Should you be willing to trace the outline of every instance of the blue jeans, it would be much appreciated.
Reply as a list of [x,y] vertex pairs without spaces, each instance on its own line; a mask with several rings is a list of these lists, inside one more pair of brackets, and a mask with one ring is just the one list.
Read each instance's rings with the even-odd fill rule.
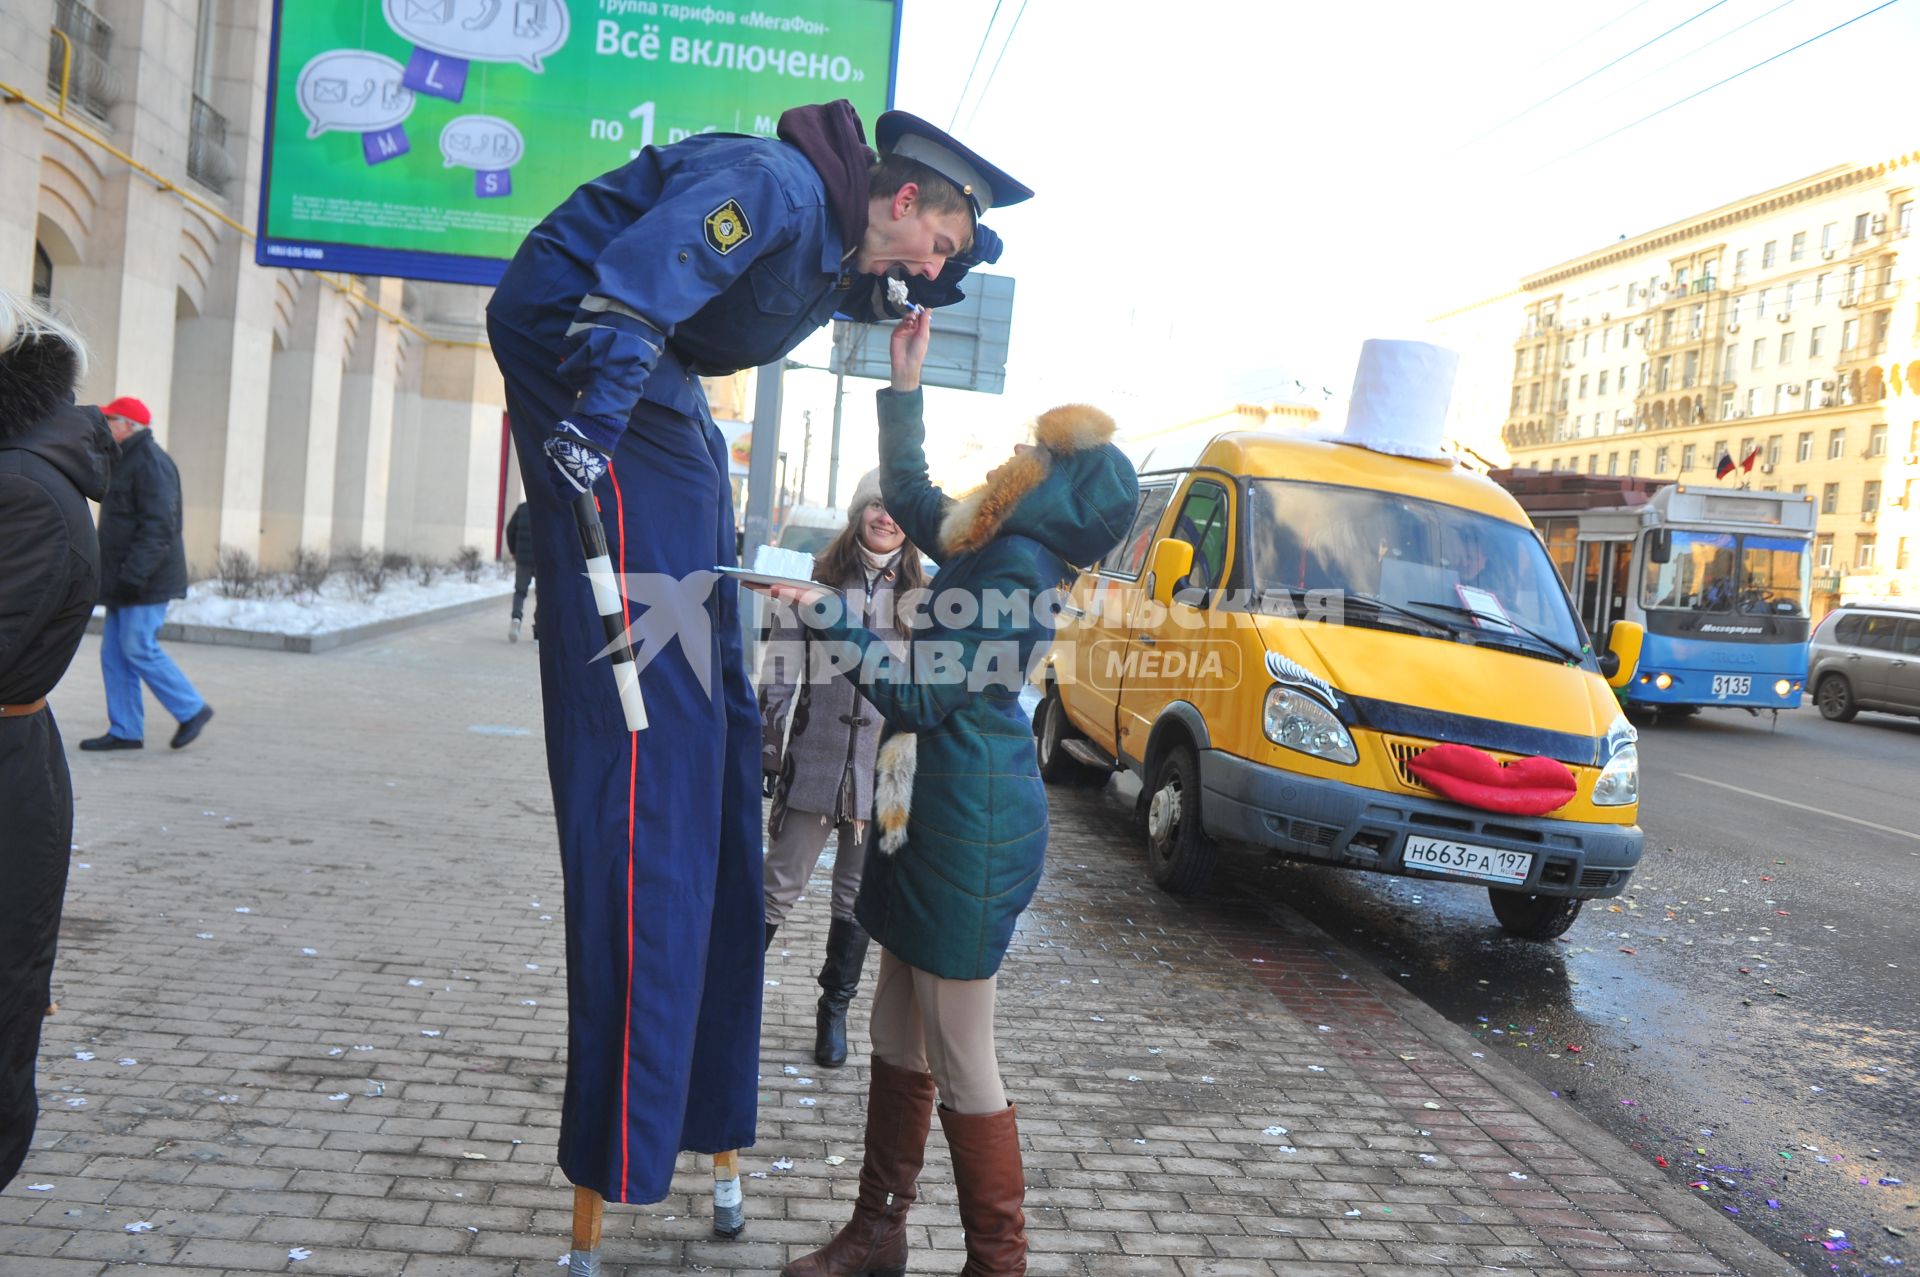
[[110,721],[109,735],[138,741],[144,737],[144,701],[141,684],[143,679],[169,713],[184,723],[205,707],[206,702],[171,658],[158,646],[157,632],[165,618],[167,603],[108,607],[102,636],[101,663]]

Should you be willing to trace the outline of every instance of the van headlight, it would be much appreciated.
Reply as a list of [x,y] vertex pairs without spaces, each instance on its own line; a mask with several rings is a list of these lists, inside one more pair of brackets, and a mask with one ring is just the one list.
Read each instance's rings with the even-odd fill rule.
[[1334,713],[1318,701],[1302,692],[1285,686],[1273,686],[1266,695],[1263,715],[1263,726],[1266,736],[1278,745],[1317,757],[1349,765],[1358,762],[1358,753],[1350,734]]
[[1592,801],[1596,806],[1617,806],[1638,803],[1638,783],[1637,732],[1623,715],[1617,717],[1607,736],[1607,761],[1594,785]]

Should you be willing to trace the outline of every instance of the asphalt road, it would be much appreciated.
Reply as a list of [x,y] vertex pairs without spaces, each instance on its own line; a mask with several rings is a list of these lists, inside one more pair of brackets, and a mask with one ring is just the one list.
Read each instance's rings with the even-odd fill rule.
[[[1719,711],[1642,731],[1644,863],[1619,900],[1592,902],[1561,943],[1512,940],[1495,926],[1483,891],[1465,886],[1261,862],[1255,853],[1229,853],[1211,891],[1263,898],[1304,913],[1559,1097],[1706,1196],[1808,1273],[1893,1272],[1892,1260],[1920,1260],[1920,927],[1920,721],[1865,714],[1852,724],[1831,724],[1809,708],[1769,721]],[[1124,814],[1136,789],[1123,780],[1107,790],[1116,836],[1138,838]]]

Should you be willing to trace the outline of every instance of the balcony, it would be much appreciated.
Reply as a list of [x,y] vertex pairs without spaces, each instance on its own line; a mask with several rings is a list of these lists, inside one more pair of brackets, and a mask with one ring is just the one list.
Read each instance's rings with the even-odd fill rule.
[[50,37],[48,85],[51,92],[103,119],[119,99],[120,82],[111,64],[113,28],[92,9],[78,0],[55,0],[54,34]]
[[1888,348],[1887,340],[1883,338],[1876,341],[1862,343],[1852,348],[1839,352],[1836,361],[1836,368],[1845,368],[1862,364],[1872,363],[1885,354]]
[[225,117],[196,94],[191,100],[191,119],[187,165],[189,176],[212,191],[225,195],[228,184],[235,175],[236,166],[227,147],[228,123]]
[[1898,299],[1903,282],[1895,280],[1876,284],[1865,285],[1857,289],[1843,290],[1836,303],[1843,308],[1865,307]]

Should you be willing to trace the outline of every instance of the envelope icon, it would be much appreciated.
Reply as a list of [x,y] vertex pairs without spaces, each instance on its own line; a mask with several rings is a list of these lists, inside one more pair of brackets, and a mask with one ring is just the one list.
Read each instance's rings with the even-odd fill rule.
[[344,79],[326,78],[316,78],[312,85],[312,99],[317,104],[338,104],[346,101],[347,91],[347,83]]
[[453,0],[406,0],[404,11],[405,19],[410,22],[420,22],[443,24],[450,22],[453,16]]

